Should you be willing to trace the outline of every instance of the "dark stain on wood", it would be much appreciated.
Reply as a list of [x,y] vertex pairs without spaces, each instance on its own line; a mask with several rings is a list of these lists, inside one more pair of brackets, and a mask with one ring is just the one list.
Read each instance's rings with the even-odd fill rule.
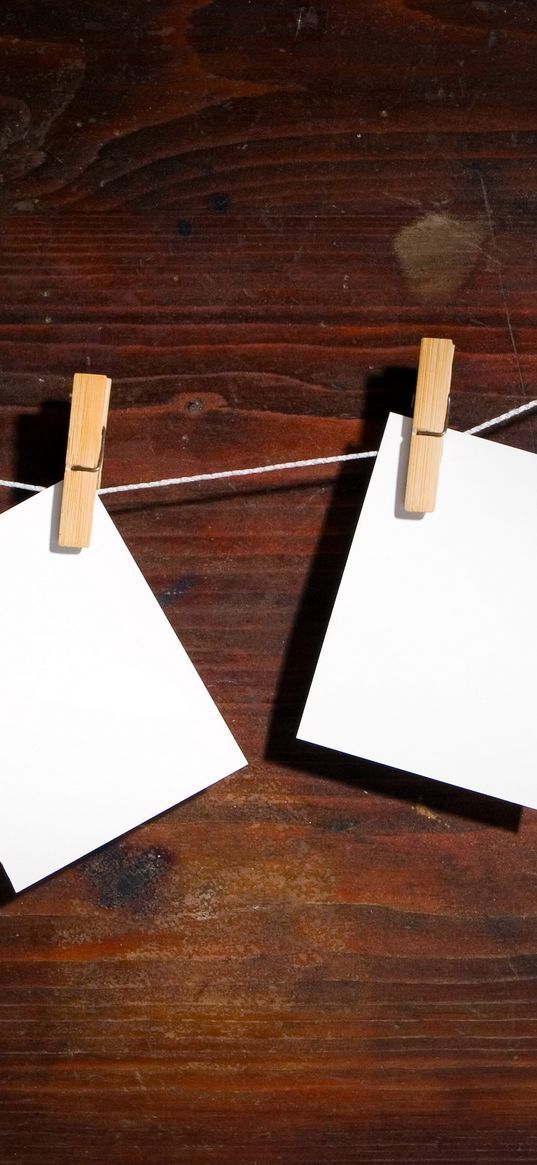
[[230,207],[230,200],[229,195],[224,192],[219,191],[210,196],[209,203],[211,208],[218,213],[223,214],[227,213]]
[[131,908],[137,911],[152,908],[161,881],[167,873],[172,863],[171,855],[166,850],[152,846],[138,849],[126,842],[115,842],[83,861],[82,868],[88,884],[96,898],[98,905],[106,909],[124,909]]
[[196,585],[197,580],[195,575],[187,575],[178,578],[164,591],[156,595],[159,603],[163,609],[167,609],[180,599],[191,592]]

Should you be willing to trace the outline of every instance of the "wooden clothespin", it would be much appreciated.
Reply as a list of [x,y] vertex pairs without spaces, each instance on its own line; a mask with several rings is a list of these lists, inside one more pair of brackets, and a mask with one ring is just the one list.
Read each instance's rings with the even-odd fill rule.
[[90,542],[96,492],[100,485],[106,428],[111,388],[111,380],[102,375],[84,374],[78,373],[74,376],[60,519],[58,544],[63,547],[80,548],[89,546]]
[[444,436],[447,427],[451,373],[455,344],[449,339],[422,338],[417,380],[404,507],[407,512],[422,513],[434,511],[435,507],[439,472]]

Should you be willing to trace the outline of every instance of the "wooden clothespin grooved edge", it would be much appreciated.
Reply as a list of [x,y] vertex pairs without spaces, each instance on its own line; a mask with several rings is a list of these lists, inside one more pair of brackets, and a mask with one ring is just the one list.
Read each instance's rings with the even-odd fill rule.
[[111,380],[102,375],[76,373],[74,377],[66,457],[65,475],[63,484],[58,542],[60,546],[70,548],[82,548],[90,545],[94,504],[97,490],[100,486],[105,436],[111,389]]
[[454,351],[454,343],[449,339],[423,338],[421,342],[411,439],[406,484],[404,507],[407,512],[421,513],[432,512],[435,508],[439,471],[448,414],[451,374]]

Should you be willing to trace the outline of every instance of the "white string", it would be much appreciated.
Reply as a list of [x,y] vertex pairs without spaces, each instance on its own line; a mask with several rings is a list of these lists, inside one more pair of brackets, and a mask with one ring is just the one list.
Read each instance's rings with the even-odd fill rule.
[[[375,458],[378,450],[298,460],[239,469],[210,472],[179,477],[102,488],[97,491],[101,495],[112,494],[182,485],[284,471]],[[537,398],[464,431],[470,435],[475,435],[510,421],[526,413],[537,409]],[[0,479],[0,487],[12,488],[28,492],[39,492],[48,487],[8,480]]]
[[126,491],[160,488],[167,486],[189,484],[197,482],[210,481],[235,477],[262,474],[351,461],[376,457],[378,451],[367,451],[319,458],[315,458],[230,470],[211,472],[175,478],[165,479],[115,487],[109,487],[99,490],[100,494],[128,492]]
[[484,431],[502,423],[506,423],[512,419],[537,408],[537,400],[533,400],[522,405],[512,409],[507,412],[473,427],[465,431],[468,435],[475,435],[480,432]]
[[17,489],[29,492],[40,492],[47,488],[47,487],[24,483],[2,479],[0,479],[0,487],[4,487]]

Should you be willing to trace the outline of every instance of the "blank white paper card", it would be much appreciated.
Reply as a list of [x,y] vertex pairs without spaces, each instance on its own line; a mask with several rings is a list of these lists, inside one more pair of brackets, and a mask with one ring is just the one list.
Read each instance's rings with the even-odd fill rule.
[[406,515],[403,502],[411,427],[410,419],[391,414],[387,424],[300,725],[298,738],[434,779],[537,808],[537,739],[535,712],[537,681],[537,456],[449,429],[445,436],[436,510],[428,515]]
[[96,502],[91,547],[80,551],[63,550],[56,544],[61,484],[36,495],[0,516],[0,859],[16,891],[22,889],[242,767],[245,759],[99,498]]

